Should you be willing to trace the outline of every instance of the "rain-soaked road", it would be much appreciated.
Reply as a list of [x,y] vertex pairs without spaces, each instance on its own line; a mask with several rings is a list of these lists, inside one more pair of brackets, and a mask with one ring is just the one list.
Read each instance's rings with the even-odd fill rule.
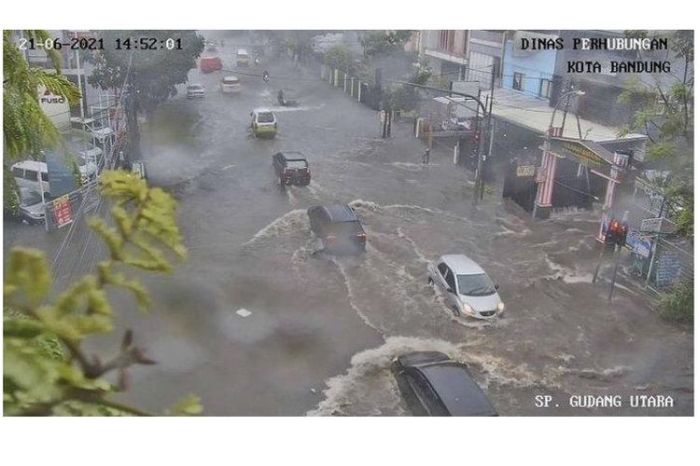
[[[408,126],[398,126],[391,140],[378,139],[377,114],[283,59],[265,65],[274,79],[267,85],[259,78],[244,76],[241,95],[222,95],[217,86],[222,73],[203,74],[193,69],[189,79],[203,83],[208,93],[204,100],[186,100],[182,93],[165,104],[143,130],[144,152],[151,183],[165,187],[179,199],[179,219],[190,257],[171,277],[143,277],[155,302],[151,315],[138,314],[126,294],[114,294],[124,312],[121,327],[134,327],[138,340],[160,364],[133,372],[133,386],[125,399],[156,411],[190,391],[201,396],[208,415],[408,414],[388,369],[391,357],[409,350],[438,349],[469,365],[501,415],[611,414],[692,414],[692,335],[661,324],[639,291],[621,285],[614,307],[606,303],[607,288],[590,285],[595,249],[591,235],[596,223],[594,214],[563,215],[549,222],[534,222],[514,209],[504,207],[499,196],[490,194],[478,208],[471,207],[471,187],[464,171],[455,168],[448,153],[436,153],[429,167],[420,166],[421,143],[410,137]],[[506,305],[505,317],[494,322],[456,320],[426,283],[426,262],[446,253],[466,253],[482,265],[499,285]],[[305,208],[334,200],[352,204],[368,232],[368,250],[362,257],[322,258],[312,255],[315,247]],[[661,394],[675,397],[673,409],[576,409],[565,404],[571,394]],[[271,166],[271,154],[282,149],[303,151],[309,158],[313,174],[310,186],[280,189]],[[273,140],[257,140],[248,133],[249,112],[260,105],[277,111],[281,133]],[[41,230],[9,225],[5,231],[10,243],[44,243],[47,249],[55,248],[58,239],[40,240]],[[303,104],[294,110],[276,109],[275,98],[280,87]],[[535,394],[551,394],[562,401],[560,409],[535,408]],[[233,42],[222,51],[225,67],[233,67]],[[93,347],[105,352],[118,342],[100,340]]]

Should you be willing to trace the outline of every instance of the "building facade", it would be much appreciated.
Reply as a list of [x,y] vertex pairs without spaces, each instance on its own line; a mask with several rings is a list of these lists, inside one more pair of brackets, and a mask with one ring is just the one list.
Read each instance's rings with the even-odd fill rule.
[[[531,50],[521,48],[521,39],[529,39],[534,33],[517,32],[505,42],[504,53],[502,87],[523,93],[532,97],[549,101],[553,96],[553,89],[557,57],[557,50],[550,49],[546,50]],[[553,36],[546,36],[542,34],[535,34],[540,38],[556,38]]]

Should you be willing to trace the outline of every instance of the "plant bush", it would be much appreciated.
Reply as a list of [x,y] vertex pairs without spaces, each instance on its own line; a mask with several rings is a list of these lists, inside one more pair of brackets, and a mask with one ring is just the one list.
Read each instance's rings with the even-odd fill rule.
[[693,280],[686,280],[673,287],[669,292],[662,295],[660,306],[662,318],[670,322],[688,324],[692,324],[694,319],[694,302],[693,304],[694,293]]

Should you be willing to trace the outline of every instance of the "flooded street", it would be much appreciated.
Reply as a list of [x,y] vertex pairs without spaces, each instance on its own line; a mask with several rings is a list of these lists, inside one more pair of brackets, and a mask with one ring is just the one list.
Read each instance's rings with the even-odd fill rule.
[[[637,283],[621,279],[612,305],[607,302],[608,281],[590,284],[599,248],[593,237],[600,216],[592,212],[560,213],[547,222],[536,222],[516,206],[504,205],[499,189],[488,193],[478,207],[472,206],[472,184],[465,168],[453,166],[451,150],[436,150],[429,165],[421,165],[422,143],[413,137],[410,123],[396,124],[391,139],[380,139],[377,114],[284,57],[238,73],[234,66],[236,45],[229,40],[220,52],[226,71],[207,74],[191,69],[190,80],[204,85],[205,99],[186,100],[184,86],[141,127],[143,151],[150,183],[170,191],[179,201],[178,220],[190,256],[169,276],[143,276],[155,306],[148,315],[137,311],[130,294],[113,293],[121,329],[134,328],[136,340],[159,365],[133,369],[133,387],[122,398],[148,410],[160,410],[190,391],[202,397],[205,415],[408,415],[389,367],[393,357],[414,350],[439,350],[468,366],[500,415],[693,415],[693,335],[662,323]],[[427,264],[448,253],[466,254],[480,264],[497,284],[505,306],[505,316],[492,322],[455,318],[441,296],[427,285]],[[367,252],[359,257],[336,257],[320,254],[305,211],[309,206],[336,202],[349,204],[360,218],[367,235]],[[569,406],[570,395],[670,395],[676,403],[670,408],[587,409]],[[302,151],[309,161],[313,178],[309,186],[281,188],[272,167],[272,154],[282,150]],[[4,248],[19,245],[42,247],[53,258],[66,231],[48,235],[39,227],[6,223]],[[249,112],[261,106],[275,110],[280,128],[276,138],[268,140],[252,137]],[[78,266],[64,265],[63,272],[76,278],[101,258],[97,239],[70,246],[83,259]],[[218,87],[221,77],[232,73],[241,77],[242,91],[237,95],[223,95]],[[112,339],[90,342],[93,351],[115,352],[119,334]],[[279,89],[302,104],[294,109],[277,107],[276,96]],[[560,408],[537,408],[534,395],[553,395]],[[262,82],[262,69],[270,71],[271,83]]]

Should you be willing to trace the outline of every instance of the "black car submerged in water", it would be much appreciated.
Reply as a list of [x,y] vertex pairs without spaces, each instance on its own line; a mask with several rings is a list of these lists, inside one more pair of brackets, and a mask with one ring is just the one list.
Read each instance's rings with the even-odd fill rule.
[[335,204],[326,206],[314,206],[307,210],[312,231],[322,241],[323,250],[335,254],[358,254],[364,252],[366,247],[366,234],[360,221],[349,206],[340,204]]
[[413,352],[397,357],[392,364],[392,371],[397,381],[400,390],[410,409],[415,416],[497,416],[498,414],[482,390],[473,379],[466,366],[450,359],[447,355],[439,352],[431,351],[427,352]]

